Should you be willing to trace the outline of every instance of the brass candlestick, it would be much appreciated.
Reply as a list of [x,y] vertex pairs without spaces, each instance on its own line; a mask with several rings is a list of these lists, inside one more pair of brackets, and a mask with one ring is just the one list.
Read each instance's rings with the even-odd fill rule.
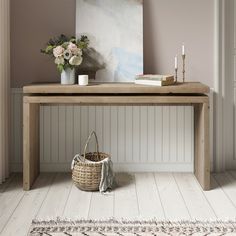
[[186,55],[184,54],[182,55],[183,63],[183,84],[185,81],[185,63]]
[[178,68],[175,68],[175,83],[179,82],[178,81]]

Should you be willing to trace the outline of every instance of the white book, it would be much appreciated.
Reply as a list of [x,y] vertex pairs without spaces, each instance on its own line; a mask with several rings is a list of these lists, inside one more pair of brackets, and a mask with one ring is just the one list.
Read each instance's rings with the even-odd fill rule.
[[174,80],[174,76],[172,75],[160,75],[150,74],[146,74],[144,75],[140,75],[136,76],[136,80],[147,80],[162,81],[169,81]]
[[174,84],[174,80],[168,81],[162,81],[146,80],[142,80],[138,79],[140,80],[135,80],[135,84],[145,85],[158,86],[163,86],[172,85]]

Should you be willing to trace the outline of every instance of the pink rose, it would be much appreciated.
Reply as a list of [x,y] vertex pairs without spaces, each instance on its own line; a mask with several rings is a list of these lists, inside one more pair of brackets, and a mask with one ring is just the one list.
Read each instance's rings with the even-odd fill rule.
[[81,54],[81,49],[78,48],[77,45],[71,42],[70,42],[67,48],[67,49],[71,51],[73,55],[81,55],[82,53]]
[[59,57],[62,56],[64,52],[64,48],[61,46],[57,46],[57,47],[53,49],[53,54],[55,57]]

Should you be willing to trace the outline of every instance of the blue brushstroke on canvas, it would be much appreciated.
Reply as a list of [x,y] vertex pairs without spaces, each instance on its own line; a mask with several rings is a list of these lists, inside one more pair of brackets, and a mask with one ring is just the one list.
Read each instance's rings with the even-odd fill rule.
[[143,72],[143,56],[132,52],[130,52],[122,48],[113,48],[112,53],[115,58],[118,62],[117,69],[116,67],[115,74],[115,81],[132,81],[134,80],[136,75],[144,73]]

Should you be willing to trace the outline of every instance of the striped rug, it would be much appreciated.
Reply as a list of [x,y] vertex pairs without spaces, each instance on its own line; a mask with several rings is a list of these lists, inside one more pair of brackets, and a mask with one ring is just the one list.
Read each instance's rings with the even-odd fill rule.
[[181,221],[177,222],[165,221],[158,221],[154,220],[146,221],[131,221],[123,220],[120,221],[113,219],[105,221],[93,220],[74,220],[76,221],[56,219],[58,220],[41,221],[35,220],[33,221],[28,235],[37,236],[62,236],[66,235],[77,236],[97,236],[95,235],[104,236],[146,236],[150,235],[155,236],[173,236],[185,236],[189,235],[194,236],[209,236],[232,235],[236,235],[236,221]]

